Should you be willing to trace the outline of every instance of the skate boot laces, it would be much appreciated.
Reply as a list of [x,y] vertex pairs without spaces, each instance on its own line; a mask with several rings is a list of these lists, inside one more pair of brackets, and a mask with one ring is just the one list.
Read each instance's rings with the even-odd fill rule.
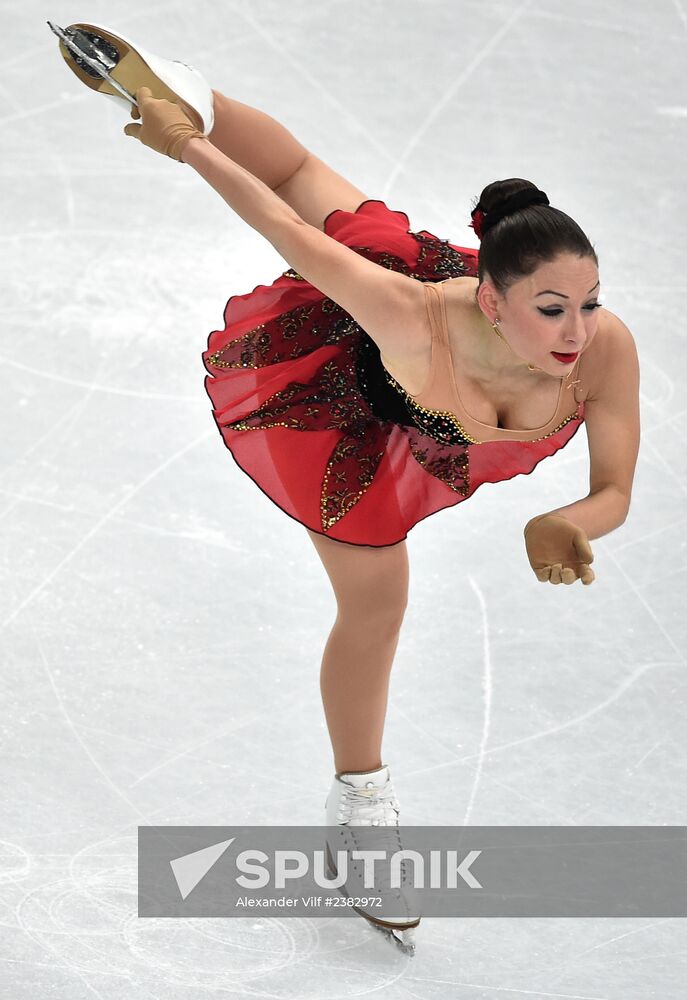
[[340,781],[340,798],[337,811],[337,823],[348,825],[366,825],[383,826],[398,825],[399,806],[394,793],[391,781],[387,780],[383,786],[377,786],[368,781],[365,788],[358,788]]

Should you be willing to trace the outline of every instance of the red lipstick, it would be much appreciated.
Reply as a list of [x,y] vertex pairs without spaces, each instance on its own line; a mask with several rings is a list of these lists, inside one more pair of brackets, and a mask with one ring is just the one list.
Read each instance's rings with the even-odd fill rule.
[[556,352],[551,352],[553,357],[558,361],[564,364],[569,364],[573,362],[577,359],[579,352],[569,354],[565,354]]

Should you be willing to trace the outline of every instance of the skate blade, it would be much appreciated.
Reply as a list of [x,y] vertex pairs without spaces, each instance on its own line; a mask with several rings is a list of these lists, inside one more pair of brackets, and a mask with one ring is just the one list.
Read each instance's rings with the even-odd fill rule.
[[[62,29],[48,21],[52,31],[59,36],[59,49],[69,67],[81,81],[92,90],[122,98],[137,107],[135,92],[141,87],[149,88],[153,97],[178,104],[199,130],[203,131],[204,126],[199,114],[185,103],[179,96],[158,77],[138,53],[118,37],[94,25],[79,22]],[[85,37],[87,42],[102,53],[102,59],[87,59],[71,37],[76,31]]]
[[415,931],[415,927],[404,929],[393,929],[382,926],[371,920],[368,920],[372,927],[382,933],[385,937],[396,945],[402,952],[410,957],[414,956],[416,952]]

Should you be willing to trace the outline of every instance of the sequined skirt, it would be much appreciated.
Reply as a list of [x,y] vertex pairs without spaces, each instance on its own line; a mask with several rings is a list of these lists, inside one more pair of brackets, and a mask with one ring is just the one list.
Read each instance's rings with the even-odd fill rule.
[[[309,529],[339,541],[375,547],[396,544],[419,521],[468,497],[485,481],[496,482],[531,470],[541,458],[561,447],[561,441],[468,443],[456,435],[450,439],[418,424],[409,406],[385,376],[378,347],[345,310],[290,268],[268,285],[259,285],[251,292],[232,296],[224,307],[224,328],[210,332],[203,362],[208,374],[204,380],[218,430],[237,464],[278,507]],[[390,210],[382,200],[368,199],[353,212],[336,209],[325,219],[324,232],[372,261],[422,281],[439,281],[452,277],[477,274],[478,250],[457,246],[424,230],[412,231],[406,213]]]

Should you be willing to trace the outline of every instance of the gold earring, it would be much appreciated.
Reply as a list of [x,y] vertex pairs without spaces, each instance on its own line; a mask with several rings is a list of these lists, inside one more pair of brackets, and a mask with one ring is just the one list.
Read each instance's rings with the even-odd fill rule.
[[499,323],[498,317],[496,317],[494,322],[491,324],[493,328],[499,337],[505,341],[505,339],[498,328],[498,321]]

